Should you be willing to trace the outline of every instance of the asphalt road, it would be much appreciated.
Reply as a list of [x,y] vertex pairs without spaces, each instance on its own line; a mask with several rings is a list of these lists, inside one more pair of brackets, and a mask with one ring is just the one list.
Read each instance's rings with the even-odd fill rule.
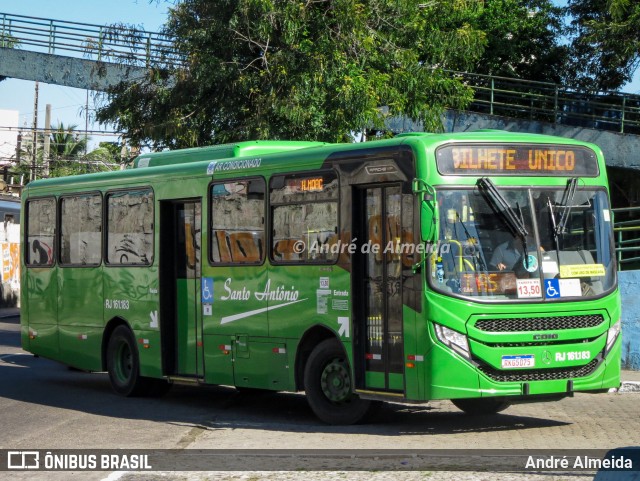
[[[553,403],[516,405],[499,415],[482,418],[467,417],[448,402],[438,401],[422,405],[386,404],[372,424],[341,427],[323,425],[313,416],[302,394],[238,392],[228,387],[202,388],[175,386],[163,399],[121,398],[111,391],[107,375],[78,372],[52,361],[34,357],[19,348],[19,325],[16,319],[0,319],[0,449],[322,449],[607,449],[640,445],[640,395],[617,393],[594,395],[581,394]],[[169,479],[281,479],[273,474],[249,476],[226,473],[214,475],[184,474]],[[82,473],[82,479],[130,479],[153,479],[149,475],[96,473]],[[22,475],[21,479],[69,479],[65,473],[47,473],[46,477],[32,473]],[[503,475],[478,478],[453,477],[448,479],[523,479]],[[408,475],[388,479],[413,479]],[[351,473],[348,479],[360,479]],[[386,479],[366,476],[362,479]]]

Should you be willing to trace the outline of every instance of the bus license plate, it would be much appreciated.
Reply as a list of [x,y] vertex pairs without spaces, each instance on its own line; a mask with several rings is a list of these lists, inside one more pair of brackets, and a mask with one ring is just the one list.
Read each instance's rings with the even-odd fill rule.
[[513,356],[502,356],[501,363],[503,369],[507,369],[528,368],[535,366],[535,359],[534,355],[515,355]]

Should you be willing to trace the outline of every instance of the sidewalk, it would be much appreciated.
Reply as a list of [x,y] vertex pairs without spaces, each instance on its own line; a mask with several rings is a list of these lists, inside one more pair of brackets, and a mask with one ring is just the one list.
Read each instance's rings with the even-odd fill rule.
[[640,393],[640,371],[622,370],[621,373],[621,386],[618,392],[629,393],[629,392]]

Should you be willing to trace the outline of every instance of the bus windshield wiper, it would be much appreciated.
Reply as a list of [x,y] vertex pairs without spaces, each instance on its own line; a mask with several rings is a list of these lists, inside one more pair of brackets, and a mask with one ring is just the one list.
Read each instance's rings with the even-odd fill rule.
[[511,207],[492,181],[488,177],[479,178],[477,183],[480,189],[491,201],[494,205],[495,209],[502,214],[513,235],[521,238],[523,247],[525,268],[529,268],[528,248],[526,238],[529,233],[525,225],[522,211],[518,202],[516,205],[518,213]]
[[[563,209],[559,222],[554,226],[556,236],[565,233],[567,223],[569,219],[572,206],[576,190],[578,178],[574,177],[569,180],[566,188],[563,194],[561,205]],[[555,225],[555,217],[552,210],[552,218]]]
[[492,202],[497,211],[502,214],[513,234],[525,239],[528,234],[529,234],[524,222],[522,212],[518,204],[518,215],[509,204],[489,178],[484,177],[479,179],[477,183],[479,187]]

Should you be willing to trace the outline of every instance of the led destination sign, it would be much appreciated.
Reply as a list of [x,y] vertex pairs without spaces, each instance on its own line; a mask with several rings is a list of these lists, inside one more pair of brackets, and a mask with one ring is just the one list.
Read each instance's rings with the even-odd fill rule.
[[532,144],[526,145],[486,145],[450,145],[439,148],[436,153],[438,170],[441,174],[450,175],[520,175],[585,176],[590,177],[598,175],[598,166],[596,157],[594,152],[586,148],[577,146]]
[[299,178],[287,179],[286,184],[288,188],[294,191],[305,192],[322,192],[324,187],[324,178],[320,176],[321,177],[305,178]]

